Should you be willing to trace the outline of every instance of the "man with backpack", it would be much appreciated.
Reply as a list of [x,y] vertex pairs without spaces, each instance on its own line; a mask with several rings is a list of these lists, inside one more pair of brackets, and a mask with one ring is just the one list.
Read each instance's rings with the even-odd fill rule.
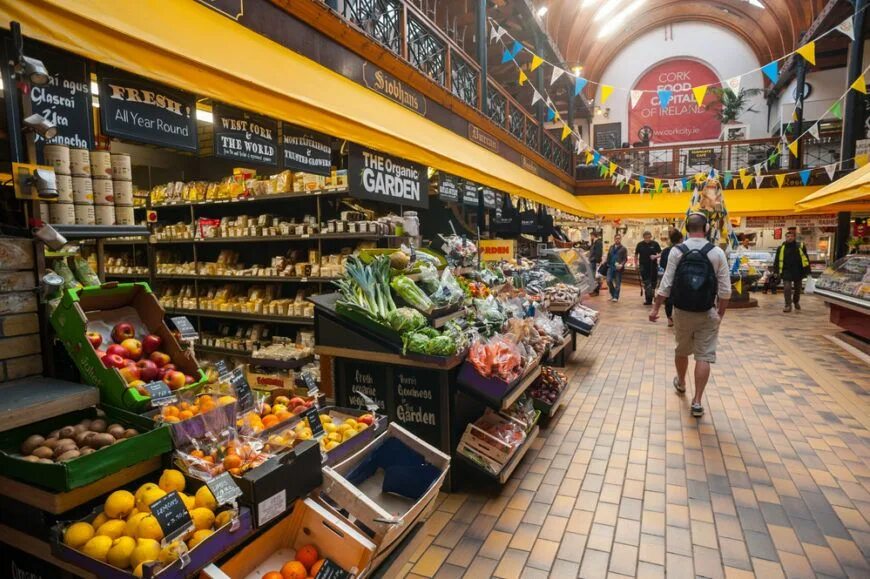
[[785,242],[777,249],[773,264],[775,274],[781,277],[783,283],[785,302],[783,312],[788,313],[792,311],[792,302],[795,310],[801,310],[800,299],[803,279],[809,275],[810,271],[809,259],[804,243],[796,241],[796,233],[794,228],[787,229]]
[[689,239],[675,246],[669,255],[666,269],[649,316],[650,321],[654,322],[658,319],[661,306],[669,297],[673,305],[674,332],[676,341],[675,356],[676,376],[672,384],[679,394],[685,393],[689,354],[695,357],[695,393],[691,406],[692,416],[700,418],[705,413],[701,401],[711,370],[710,364],[715,362],[719,326],[724,316],[731,293],[730,273],[725,253],[705,239],[709,228],[707,217],[701,213],[691,213],[685,221]]

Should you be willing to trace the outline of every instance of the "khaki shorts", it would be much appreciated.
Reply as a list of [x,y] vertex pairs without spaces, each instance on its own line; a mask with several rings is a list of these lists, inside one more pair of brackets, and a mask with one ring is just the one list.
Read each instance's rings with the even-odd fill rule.
[[716,363],[716,350],[720,320],[715,308],[705,312],[690,312],[674,308],[673,315],[676,346],[675,352],[676,356],[685,356],[694,355],[695,361],[705,361],[711,363]]

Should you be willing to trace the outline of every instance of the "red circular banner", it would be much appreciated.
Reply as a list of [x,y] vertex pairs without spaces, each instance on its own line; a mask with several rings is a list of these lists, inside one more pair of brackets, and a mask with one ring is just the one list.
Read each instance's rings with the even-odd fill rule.
[[[635,90],[656,91],[643,94],[629,114],[629,140],[632,144],[643,140],[642,135],[649,135],[650,143],[657,144],[719,139],[722,125],[716,117],[715,108],[709,106],[717,100],[709,90],[704,99],[704,106],[699,106],[691,88],[720,82],[713,70],[701,62],[687,59],[673,59],[658,64],[642,75],[634,86]],[[667,108],[661,108],[658,93],[659,89],[673,91]]]

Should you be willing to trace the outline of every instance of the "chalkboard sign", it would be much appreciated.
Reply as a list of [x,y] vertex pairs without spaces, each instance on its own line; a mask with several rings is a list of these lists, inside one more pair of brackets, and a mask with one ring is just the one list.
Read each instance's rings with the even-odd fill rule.
[[332,157],[331,141],[330,137],[321,133],[286,123],[282,123],[282,139],[283,161],[285,169],[327,176],[331,175]]
[[242,368],[236,368],[230,375],[229,382],[236,394],[237,399],[240,412],[244,412],[253,408],[254,402],[254,396],[246,377]]
[[49,72],[49,83],[44,86],[32,86],[30,92],[33,113],[39,114],[57,127],[57,134],[47,141],[40,134],[35,134],[38,164],[44,163],[43,149],[46,144],[60,144],[75,148],[93,149],[92,96],[90,89],[90,78],[86,61],[70,53],[63,52],[47,47],[43,44],[27,40],[25,44],[25,53],[42,61]]
[[350,189],[353,197],[418,208],[427,209],[429,184],[427,168],[419,164],[366,148],[356,144],[350,144],[348,154],[348,172]]
[[214,497],[216,502],[219,506],[232,503],[235,499],[244,494],[229,472],[225,472],[213,478],[206,483],[209,489]]
[[714,157],[714,148],[702,148],[700,149],[690,149],[687,154],[687,168],[694,168],[712,166]]
[[317,395],[319,388],[317,383],[315,379],[310,373],[306,372],[302,374],[302,379],[308,389],[308,396],[312,397]]
[[315,578],[316,579],[350,579],[351,574],[345,571],[335,563],[329,559],[324,559],[322,564]]
[[442,415],[438,386],[439,382],[437,373],[429,370],[404,367],[395,367],[393,374],[394,379],[395,418],[397,423],[436,447],[440,445],[440,422]]
[[221,359],[215,363],[215,368],[221,381],[225,381],[228,379],[228,375],[231,373],[225,360]]
[[622,135],[620,122],[615,123],[597,124],[593,125],[593,135],[594,147],[597,149],[615,149],[620,148]]
[[378,407],[381,412],[386,412],[387,387],[386,382],[386,366],[347,360],[342,362],[345,375],[344,382],[349,386],[348,405],[355,408],[367,409],[366,400],[358,394],[364,395],[372,400]]
[[150,504],[151,514],[156,518],[161,529],[164,535],[164,541],[171,541],[177,537],[187,532],[193,525],[190,515],[184,502],[177,491],[172,491]]
[[482,191],[483,197],[483,203],[485,208],[494,209],[497,207],[497,197],[495,191],[487,187],[483,187]]
[[105,66],[100,66],[98,70],[100,113],[102,132],[109,136],[197,153],[196,99],[193,94],[164,86],[147,79]]
[[442,173],[439,175],[438,192],[439,199],[445,202],[457,203],[459,200],[459,193],[458,178],[448,174]]
[[311,429],[313,439],[319,439],[325,435],[325,431],[320,419],[319,408],[314,404],[300,415],[308,420],[309,428]]
[[272,119],[218,103],[213,108],[214,155],[218,158],[272,166],[278,166],[278,122]]
[[198,333],[190,321],[186,316],[177,316],[169,318],[180,335],[182,340],[189,340],[198,338]]
[[144,387],[148,392],[151,398],[151,402],[152,406],[162,406],[170,404],[176,401],[178,399],[167,384],[161,380],[146,383]]
[[478,185],[471,181],[465,180],[462,184],[461,190],[462,194],[462,201],[463,205],[477,207],[478,205],[479,196]]

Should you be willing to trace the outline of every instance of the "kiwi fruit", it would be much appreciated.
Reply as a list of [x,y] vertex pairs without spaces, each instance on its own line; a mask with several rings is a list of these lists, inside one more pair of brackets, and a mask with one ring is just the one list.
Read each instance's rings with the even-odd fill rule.
[[89,430],[91,425],[92,420],[90,419],[84,419],[78,424],[83,427],[84,427],[85,430]]
[[122,438],[125,431],[124,427],[118,424],[113,424],[108,427],[107,432],[117,439]]
[[54,457],[57,458],[62,454],[70,450],[78,449],[74,440],[70,439],[61,439],[55,447],[54,450]]
[[53,449],[47,446],[41,446],[34,449],[31,454],[41,459],[45,458],[46,459],[52,458],[54,453]]
[[138,435],[139,434],[138,430],[137,430],[133,428],[127,428],[123,433],[123,438],[130,438]]
[[54,438],[59,438],[59,429],[56,429],[49,433],[47,437],[45,437],[49,439]]
[[74,431],[76,434],[87,431],[87,427],[83,424],[78,424],[73,427]]
[[82,446],[87,445],[87,440],[93,436],[97,434],[91,431],[84,431],[75,435],[75,441],[77,445]]
[[86,447],[81,447],[79,450],[81,456],[85,456],[95,452],[95,449],[91,448],[92,447],[84,446]]
[[57,462],[63,462],[71,460],[80,457],[80,453],[77,449],[68,450],[68,451],[57,457]]
[[34,455],[28,455],[26,456],[22,456],[21,459],[30,462],[39,462],[40,458]]
[[102,433],[96,435],[89,439],[89,443],[88,445],[96,449],[111,445],[115,442],[115,438],[110,434],[106,433]]
[[45,442],[45,438],[37,434],[30,436],[22,442],[20,449],[23,455],[27,455],[31,454],[34,449],[40,446]]
[[52,449],[56,447],[60,439],[56,437],[48,437],[43,441],[42,446],[48,447]]
[[53,464],[54,464],[54,461],[48,458],[40,458],[38,463]]
[[76,434],[75,427],[71,426],[67,426],[59,429],[59,438],[63,439],[72,438]]
[[102,433],[106,431],[107,426],[107,422],[103,419],[96,419],[91,422],[90,426],[90,430],[95,432]]

